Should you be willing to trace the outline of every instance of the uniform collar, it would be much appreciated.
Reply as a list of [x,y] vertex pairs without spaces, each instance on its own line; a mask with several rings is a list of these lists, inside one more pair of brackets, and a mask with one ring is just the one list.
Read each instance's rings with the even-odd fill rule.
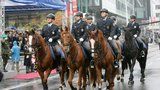
[[109,17],[107,16],[101,19],[105,20]]
[[54,24],[51,23],[49,23],[48,26],[50,27]]
[[78,20],[80,21],[77,21],[78,24],[82,22],[82,19]]
[[91,23],[89,24],[87,25],[90,26],[93,24]]

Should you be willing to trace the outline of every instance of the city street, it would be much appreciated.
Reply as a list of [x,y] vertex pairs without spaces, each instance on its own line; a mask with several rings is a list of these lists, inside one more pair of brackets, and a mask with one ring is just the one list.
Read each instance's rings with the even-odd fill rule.
[[[135,81],[133,86],[128,86],[128,81],[129,73],[127,69],[125,72],[125,79],[123,83],[119,82],[116,79],[115,81],[115,85],[114,90],[159,90],[160,81],[160,65],[159,67],[160,59],[160,52],[158,48],[158,45],[152,44],[150,44],[149,47],[149,52],[148,56],[146,69],[145,74],[146,74],[145,83],[141,83],[140,80],[140,69],[138,63],[136,63],[134,71],[134,79]],[[9,78],[5,77],[5,78],[0,84],[0,90],[42,90],[41,80],[39,78],[29,79],[21,80],[23,79],[16,79],[12,77]],[[49,90],[58,90],[59,84],[59,78],[58,74],[52,74],[49,78],[49,83],[48,81]],[[77,79],[77,75],[76,75],[73,82],[74,82],[75,87],[76,85]],[[106,90],[105,85],[105,83],[103,83],[103,89],[101,90]],[[70,89],[67,83],[67,88],[66,86],[65,90],[70,90]],[[21,72],[20,74],[25,72],[22,67]],[[10,70],[10,75],[15,74],[12,70],[12,73]],[[88,85],[87,90],[90,90]],[[98,88],[94,89],[97,90],[97,89]],[[6,73],[5,74],[6,76]]]

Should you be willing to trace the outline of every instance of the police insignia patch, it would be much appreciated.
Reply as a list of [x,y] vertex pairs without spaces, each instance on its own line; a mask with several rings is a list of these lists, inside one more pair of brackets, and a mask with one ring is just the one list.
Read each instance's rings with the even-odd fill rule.
[[85,30],[81,29],[82,32]]
[[107,29],[109,29],[109,26],[107,26]]

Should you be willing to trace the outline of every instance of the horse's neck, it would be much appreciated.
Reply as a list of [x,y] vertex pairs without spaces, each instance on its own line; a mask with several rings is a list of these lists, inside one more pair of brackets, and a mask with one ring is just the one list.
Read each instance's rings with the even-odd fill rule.
[[47,49],[46,51],[47,47],[47,46],[44,40],[43,38],[42,40],[42,36],[40,42],[40,47],[37,47],[37,54],[40,56],[45,56]]
[[107,53],[108,51],[109,46],[107,45],[109,45],[105,39],[101,41],[102,47],[102,53]]
[[125,41],[126,47],[131,49],[135,47],[135,42],[133,38],[129,39],[125,39]]

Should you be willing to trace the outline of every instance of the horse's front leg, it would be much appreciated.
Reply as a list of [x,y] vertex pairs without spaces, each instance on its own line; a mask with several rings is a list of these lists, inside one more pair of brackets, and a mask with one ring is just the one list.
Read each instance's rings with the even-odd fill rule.
[[68,83],[69,83],[71,90],[78,90],[74,87],[73,86],[72,81],[74,76],[75,70],[71,68],[70,67],[69,74]]
[[60,73],[59,71],[60,79],[61,84],[59,88],[63,90],[64,87],[66,87],[66,85],[64,81],[64,75],[66,71],[67,73],[66,69],[67,71],[67,66],[63,60],[61,63],[61,64],[62,69],[61,69]]
[[86,85],[87,79],[87,75],[86,77],[87,73],[87,67],[83,67],[83,71],[82,69],[83,72],[83,76],[82,74],[83,80],[83,90],[86,90],[86,87],[87,83]]
[[94,90],[94,88],[96,84],[96,72],[95,68],[89,68],[89,76],[90,86],[90,90]]
[[42,83],[43,87],[43,90],[48,90],[48,88],[46,84],[45,85],[44,76],[44,71],[42,71],[38,69],[37,68],[37,72],[39,73]]
[[46,86],[47,90],[48,90],[48,83],[47,85],[48,78],[52,70],[52,68],[51,70],[50,68],[46,70],[44,76],[44,80],[43,80]]
[[84,70],[82,66],[81,66],[78,71],[78,88],[76,89],[81,90],[82,83],[82,79]]
[[133,73],[136,60],[136,58],[133,58],[132,60],[132,64],[131,61],[129,67],[130,65],[130,75],[128,83],[129,85],[133,85],[134,83],[134,79],[133,81],[134,78]]
[[101,90],[102,88],[102,80],[101,82],[102,76],[101,78],[102,74],[102,68],[97,66],[96,67],[96,73],[97,77],[98,89]]
[[114,85],[114,79],[116,75],[116,71],[115,73],[112,67],[113,66],[108,66],[110,67],[106,67],[106,72],[107,70],[106,74],[107,73],[106,77],[109,83],[109,86],[107,86],[107,89],[112,90]]

